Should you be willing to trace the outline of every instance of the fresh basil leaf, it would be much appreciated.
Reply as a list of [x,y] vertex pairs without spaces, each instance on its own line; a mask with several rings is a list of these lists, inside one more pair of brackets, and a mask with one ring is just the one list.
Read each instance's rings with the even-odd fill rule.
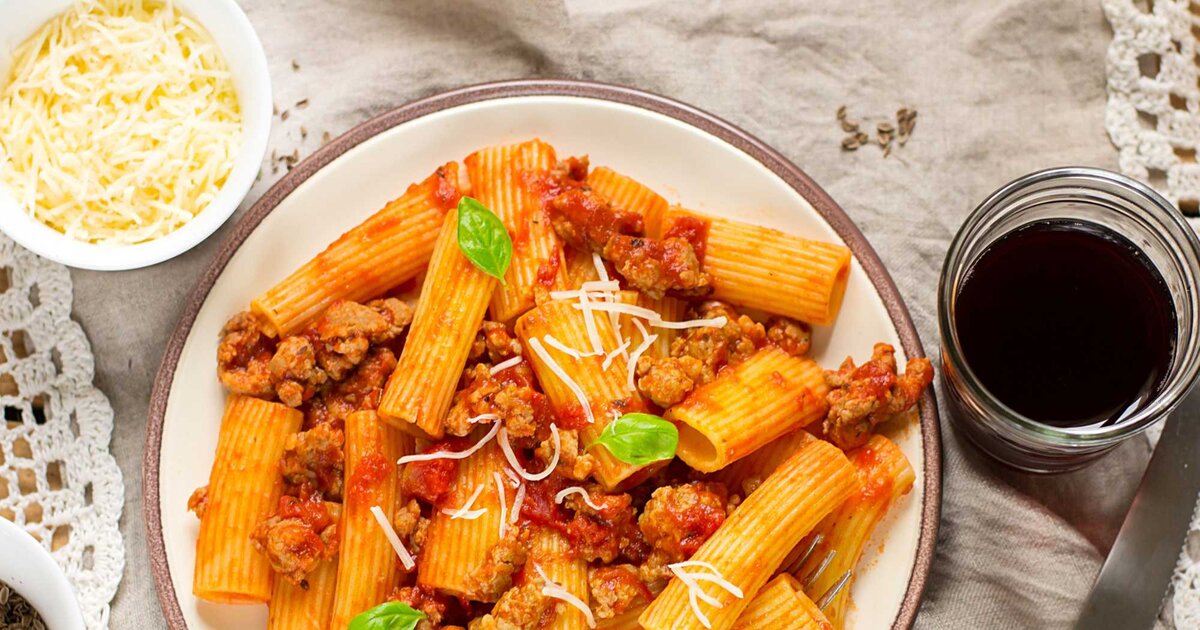
[[400,602],[390,601],[363,612],[352,619],[348,626],[348,630],[413,630],[419,621],[427,617],[425,613],[415,610],[408,605]]
[[513,248],[510,236],[502,221],[490,210],[474,198],[462,196],[458,205],[458,245],[464,256],[483,272],[500,280],[502,284],[512,258]]
[[679,438],[678,429],[674,424],[655,415],[644,413],[630,413],[622,416],[605,427],[601,434],[589,447],[599,444],[605,446],[612,454],[623,462],[635,465],[641,465],[656,461],[670,459],[675,456]]

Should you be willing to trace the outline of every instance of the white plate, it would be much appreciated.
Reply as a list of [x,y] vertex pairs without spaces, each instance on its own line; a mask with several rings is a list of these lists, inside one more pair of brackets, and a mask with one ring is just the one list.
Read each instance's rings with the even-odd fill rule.
[[[587,83],[522,81],[468,88],[417,102],[359,126],[312,157],[266,194],[238,227],[197,290],[163,360],[152,401],[145,465],[146,514],[151,556],[165,614],[172,627],[200,629],[265,627],[266,606],[221,606],[198,601],[191,592],[197,519],[185,509],[190,492],[209,481],[225,394],[216,377],[215,351],[219,330],[227,318],[348,230],[444,162],[459,160],[479,147],[539,137],[551,143],[560,155],[589,154],[593,165],[609,165],[688,207],[823,240],[847,242],[856,256],[839,321],[815,334],[814,355],[824,366],[837,366],[846,356],[869,357],[875,341],[889,342],[910,355],[922,353],[905,308],[873,251],[841,210],[802,173],[760,142],[722,121],[675,102],[628,89]],[[913,464],[917,474],[914,490],[891,511],[868,546],[852,593],[859,605],[849,613],[849,627],[862,629],[911,626],[927,576],[936,535],[940,480],[936,409],[930,393],[922,403],[922,420],[892,434]]]

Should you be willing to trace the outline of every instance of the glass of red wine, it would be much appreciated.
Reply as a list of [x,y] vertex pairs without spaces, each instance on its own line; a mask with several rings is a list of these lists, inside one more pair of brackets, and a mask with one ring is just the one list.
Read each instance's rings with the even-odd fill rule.
[[1178,211],[1150,188],[1126,177],[1099,169],[1073,167],[1040,171],[1015,180],[989,196],[964,223],[948,250],[939,288],[939,319],[943,383],[955,428],[987,454],[1008,465],[1031,472],[1059,472],[1080,468],[1163,418],[1185,397],[1200,373],[1200,241]]

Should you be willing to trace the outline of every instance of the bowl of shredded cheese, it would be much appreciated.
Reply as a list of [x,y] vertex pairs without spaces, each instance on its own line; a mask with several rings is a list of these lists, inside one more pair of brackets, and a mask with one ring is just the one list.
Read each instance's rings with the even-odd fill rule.
[[233,0],[42,0],[0,3],[0,229],[33,252],[73,267],[103,270],[130,269],[152,265],[182,253],[211,235],[236,209],[255,180],[266,152],[271,116],[271,89],[265,54],[249,20]]

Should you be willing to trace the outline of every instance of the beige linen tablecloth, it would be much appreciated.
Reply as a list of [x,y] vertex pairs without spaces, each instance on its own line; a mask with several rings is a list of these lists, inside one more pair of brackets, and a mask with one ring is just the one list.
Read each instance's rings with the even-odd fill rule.
[[[279,155],[311,153],[327,130],[335,135],[374,115],[412,99],[466,84],[516,77],[571,77],[626,84],[691,103],[740,125],[783,152],[824,187],[861,227],[892,271],[930,355],[936,357],[935,287],[944,252],[958,224],[980,199],[1010,179],[1035,169],[1070,163],[1115,168],[1115,154],[1104,133],[1105,49],[1111,35],[1096,0],[804,1],[561,0],[557,1],[244,0],[270,60],[276,103],[290,115],[276,122],[271,145]],[[1061,628],[1073,619],[1122,518],[1149,452],[1138,439],[1086,471],[1059,478],[1031,478],[997,470],[968,449],[946,428],[944,506],[938,552],[918,628]],[[97,364],[96,383],[111,399],[117,414],[113,447],[128,484],[122,528],[130,557],[113,610],[113,628],[163,627],[145,550],[140,469],[148,396],[166,339],[177,322],[186,296],[229,227],[190,253],[150,269],[121,273],[74,272],[76,315],[93,343]],[[876,147],[843,153],[834,112],[843,103],[855,118],[884,119],[904,104],[920,111],[912,140],[885,159]],[[247,206],[281,175],[267,167]]]

